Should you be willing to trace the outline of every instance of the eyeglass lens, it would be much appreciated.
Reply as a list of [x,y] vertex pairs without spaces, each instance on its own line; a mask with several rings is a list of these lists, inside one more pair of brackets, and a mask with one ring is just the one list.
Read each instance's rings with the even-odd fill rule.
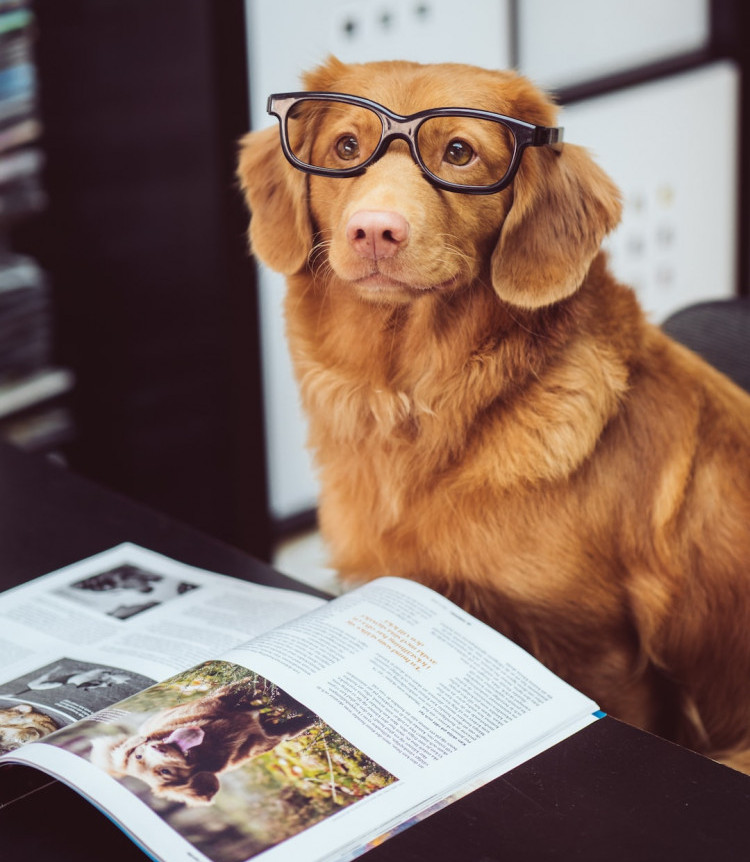
[[[427,170],[443,181],[460,185],[489,186],[501,180],[510,167],[514,144],[512,131],[499,121],[454,115],[427,118],[420,124],[416,136],[416,147]],[[287,133],[290,150],[298,160],[313,167],[341,170],[355,168],[372,157],[382,139],[383,124],[379,115],[366,107],[335,101],[301,99],[287,115]]]

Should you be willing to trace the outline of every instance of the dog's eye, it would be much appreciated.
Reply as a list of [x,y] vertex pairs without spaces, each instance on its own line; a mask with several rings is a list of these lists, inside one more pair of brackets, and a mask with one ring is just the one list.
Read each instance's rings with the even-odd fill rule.
[[474,151],[470,145],[461,139],[455,139],[450,142],[446,148],[444,156],[444,160],[454,165],[461,166],[467,165],[474,158]]
[[357,158],[360,153],[359,142],[355,136],[347,134],[342,136],[336,141],[335,148],[337,155],[344,160],[351,160]]
[[159,771],[161,775],[168,776],[172,775],[171,774],[171,770],[167,768],[161,768]]

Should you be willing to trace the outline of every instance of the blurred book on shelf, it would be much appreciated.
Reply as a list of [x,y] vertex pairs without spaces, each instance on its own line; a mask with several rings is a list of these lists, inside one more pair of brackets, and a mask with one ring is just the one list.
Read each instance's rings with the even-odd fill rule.
[[41,144],[42,124],[37,112],[37,77],[33,53],[35,20],[31,0],[0,0],[0,437],[26,449],[48,451],[69,440],[73,432],[73,422],[65,400],[74,383],[71,373],[54,365],[54,324],[51,288],[40,266],[31,258],[14,253],[9,237],[10,229],[21,220],[40,211],[46,202],[42,178],[44,160]]
[[52,354],[53,325],[50,293],[42,272],[32,259],[9,253],[0,254],[0,382],[12,375],[35,372],[50,363]]
[[65,403],[65,396],[70,393],[74,382],[72,373],[64,369],[51,368],[40,371],[36,374],[8,380],[0,385],[0,438],[30,452],[52,452],[72,439],[73,432],[73,420],[70,410]]
[[41,180],[42,154],[39,145],[41,124],[36,113],[37,79],[33,55],[34,18],[28,3],[0,1],[0,222],[36,212],[44,206],[45,198]]
[[0,254],[0,436],[26,449],[40,450],[66,442],[72,434],[72,419],[63,402],[73,385],[72,373],[53,366],[53,323],[50,291],[43,273],[32,259],[7,252]]

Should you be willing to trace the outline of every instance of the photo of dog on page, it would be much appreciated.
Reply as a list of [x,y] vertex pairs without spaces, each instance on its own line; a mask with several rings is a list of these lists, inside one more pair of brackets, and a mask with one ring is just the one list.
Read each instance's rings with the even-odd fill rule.
[[213,660],[149,688],[52,737],[51,742],[82,757],[118,780],[177,832],[214,862],[241,862],[285,840],[396,781],[393,776],[275,684],[239,665]]
[[552,100],[518,74],[461,66],[388,62],[348,65],[332,59],[305,76],[301,92],[274,94],[268,101],[276,126],[248,134],[241,143],[238,174],[250,211],[250,242],[257,259],[287,276],[285,311],[289,344],[320,480],[319,521],[334,566],[347,584],[387,575],[409,576],[438,590],[520,644],[614,716],[750,772],[750,395],[647,321],[631,288],[616,281],[600,244],[621,218],[620,192],[580,144],[565,141]]

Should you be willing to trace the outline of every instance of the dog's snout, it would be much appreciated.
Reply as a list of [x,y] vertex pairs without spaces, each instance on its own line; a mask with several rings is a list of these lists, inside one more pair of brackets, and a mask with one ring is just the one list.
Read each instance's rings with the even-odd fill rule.
[[359,256],[374,260],[393,257],[406,242],[409,236],[409,223],[403,215],[395,211],[363,210],[355,213],[350,219],[346,228],[347,240]]

